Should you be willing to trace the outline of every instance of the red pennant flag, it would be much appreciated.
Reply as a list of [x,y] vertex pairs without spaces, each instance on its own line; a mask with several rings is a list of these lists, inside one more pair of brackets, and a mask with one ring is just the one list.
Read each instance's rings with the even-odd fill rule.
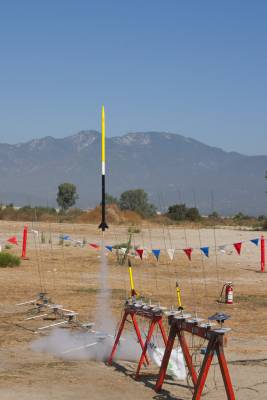
[[142,249],[136,249],[136,251],[142,261],[143,255],[144,250]]
[[238,254],[240,255],[241,251],[242,242],[237,242],[239,243],[234,243],[233,245],[235,248]]
[[18,244],[17,237],[15,236],[13,236],[8,239],[6,240],[9,242],[13,244],[19,245]]
[[90,246],[96,249],[99,249],[99,245],[93,243],[89,243]]
[[191,261],[191,256],[193,249],[191,248],[185,248],[187,249],[183,249],[183,250],[187,256],[190,261]]

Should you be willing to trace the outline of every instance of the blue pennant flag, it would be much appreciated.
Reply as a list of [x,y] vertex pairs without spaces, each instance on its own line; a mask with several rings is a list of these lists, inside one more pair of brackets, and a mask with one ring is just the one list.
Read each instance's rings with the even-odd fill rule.
[[108,251],[112,252],[113,248],[112,246],[105,246],[107,250],[110,250]]
[[254,239],[250,240],[251,242],[257,246],[258,246],[259,241],[258,237],[257,239]]
[[158,262],[160,254],[160,249],[153,249],[152,252],[156,258]]
[[70,240],[70,236],[66,235],[62,236],[60,236],[60,239],[65,240]]
[[209,257],[209,247],[201,247],[200,249],[206,257]]

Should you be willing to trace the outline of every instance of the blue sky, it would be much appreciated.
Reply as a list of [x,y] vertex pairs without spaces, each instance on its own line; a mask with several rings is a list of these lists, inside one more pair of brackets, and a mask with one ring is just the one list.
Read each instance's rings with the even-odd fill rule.
[[110,137],[133,131],[166,131],[183,134],[212,145],[249,154],[267,154],[267,1],[227,0],[222,1],[136,0],[112,0],[92,1],[88,0],[2,1],[0,3],[0,141],[14,143],[48,135],[63,137],[85,129],[100,129],[100,104],[105,103],[107,118],[107,132]]

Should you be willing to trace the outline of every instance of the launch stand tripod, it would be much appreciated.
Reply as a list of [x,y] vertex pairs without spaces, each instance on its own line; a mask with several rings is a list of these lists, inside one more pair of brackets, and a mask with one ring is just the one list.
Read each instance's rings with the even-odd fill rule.
[[[153,334],[155,328],[157,324],[158,324],[165,346],[167,343],[167,336],[162,322],[163,314],[162,308],[144,303],[141,301],[137,301],[130,299],[125,302],[124,314],[117,334],[115,340],[108,362],[111,365],[114,356],[126,321],[128,316],[130,316],[133,322],[136,334],[139,342],[142,349],[142,353],[140,357],[136,373],[136,380],[139,376],[139,373],[141,368],[144,363],[149,364],[147,353],[147,349]],[[143,342],[138,324],[136,319],[136,315],[151,321],[149,327],[146,337],[145,344]]]
[[[230,330],[229,328],[222,328],[223,318],[224,314],[217,314],[209,319],[216,320],[221,323],[221,327],[218,329],[211,329],[211,324],[199,324],[199,319],[188,319],[181,314],[180,316],[171,316],[168,318],[170,327],[169,335],[158,378],[155,389],[158,393],[161,389],[165,378],[170,357],[176,336],[178,337],[188,369],[192,379],[194,387],[194,392],[192,400],[199,400],[201,396],[211,364],[215,352],[216,352],[228,400],[235,400],[235,397],[225,357],[224,353],[223,344],[224,334]],[[207,340],[208,344],[202,365],[198,376],[195,371],[184,333],[186,332],[191,333],[191,334]]]

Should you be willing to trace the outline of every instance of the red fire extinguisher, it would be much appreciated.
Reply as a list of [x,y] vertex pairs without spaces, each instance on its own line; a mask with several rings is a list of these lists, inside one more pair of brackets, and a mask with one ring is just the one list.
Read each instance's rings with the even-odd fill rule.
[[[220,297],[220,302],[223,302],[226,304],[233,304],[233,283],[231,282],[227,282],[223,285]],[[223,299],[223,293],[225,290],[225,297],[224,302]]]

